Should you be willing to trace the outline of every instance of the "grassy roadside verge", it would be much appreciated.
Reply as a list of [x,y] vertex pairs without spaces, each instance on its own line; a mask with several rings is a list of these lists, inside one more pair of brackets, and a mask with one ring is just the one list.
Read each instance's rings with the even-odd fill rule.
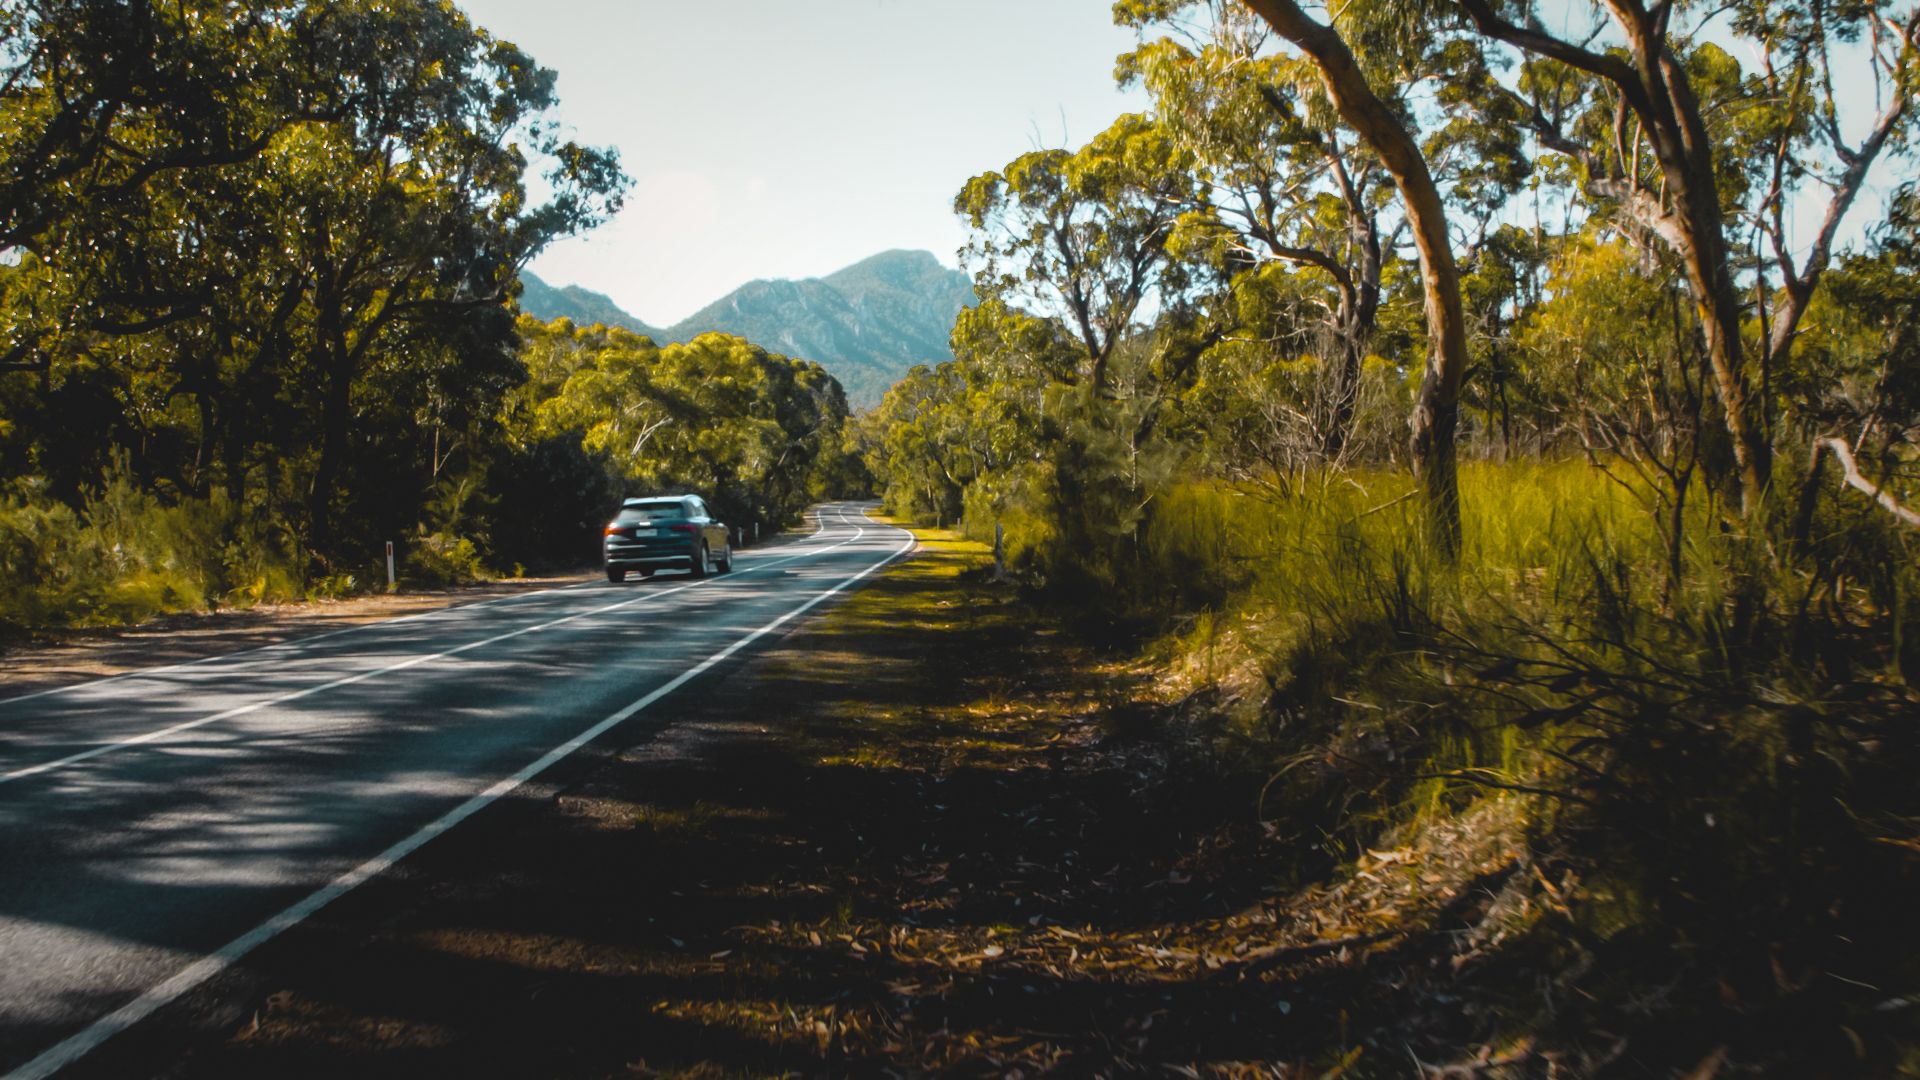
[[558,792],[529,792],[449,835],[268,948],[209,995],[174,1008],[87,1064],[80,1076],[135,1071],[180,1076],[715,1076],[1171,1072],[1189,1075],[1315,1075],[1401,1067],[1441,1030],[1455,1044],[1475,1022],[1432,1002],[1418,972],[1457,976],[1455,929],[1473,923],[1510,871],[1512,853],[1496,846],[1437,866],[1385,849],[1367,875],[1338,885],[1285,889],[1293,840],[1261,828],[1248,811],[1258,788],[1182,758],[1166,734],[1182,714],[1151,703],[1142,672],[1087,650],[984,573],[986,550],[948,533],[921,529],[922,549],[735,672],[686,693],[653,732]]

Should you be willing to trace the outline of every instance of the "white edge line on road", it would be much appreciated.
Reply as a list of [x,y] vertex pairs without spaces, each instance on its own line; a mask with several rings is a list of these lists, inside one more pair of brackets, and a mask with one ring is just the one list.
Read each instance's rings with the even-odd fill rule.
[[726,578],[709,577],[667,589],[646,592],[625,600],[488,637],[437,653],[417,656],[378,669],[336,679],[328,682],[126,738],[107,742],[49,761],[0,773],[0,785],[47,773],[128,748],[147,744],[181,733],[413,667],[521,636],[657,599],[706,584],[730,580],[787,562],[819,555],[858,541],[866,529],[857,526],[854,535],[847,540],[744,568]]
[[[166,674],[217,661],[235,659],[263,652],[300,648],[335,637],[456,612],[463,612],[497,604],[531,599],[594,584],[588,581],[462,604],[457,603],[421,612],[373,621],[322,633],[150,668],[140,669],[0,699],[0,708],[42,697],[76,691],[128,679]],[[816,514],[817,530],[800,538],[802,542],[814,540],[825,531],[824,515]]]
[[744,636],[658,688],[602,720],[398,842],[235,939],[19,1067],[0,1080],[42,1080],[83,1057],[109,1039],[221,973],[254,950],[313,915],[328,904],[386,870],[411,853],[535,777],[586,744],[645,709],[755,641],[911,551],[918,542],[909,534],[908,542],[884,558]]

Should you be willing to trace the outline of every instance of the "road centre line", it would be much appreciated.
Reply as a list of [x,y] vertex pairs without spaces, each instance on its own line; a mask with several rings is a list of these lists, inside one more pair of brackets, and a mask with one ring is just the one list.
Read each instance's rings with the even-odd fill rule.
[[66,693],[130,679],[168,674],[196,666],[280,650],[293,650],[339,636],[456,613],[464,613],[495,605],[534,599],[593,584],[589,581],[538,590],[528,593],[460,604],[373,621],[313,635],[151,668],[146,668],[1,699],[0,708],[41,697]]
[[619,710],[356,867],[164,981],[14,1070],[0,1080],[43,1080],[92,1051],[107,1040],[218,975],[252,952],[481,810],[532,779],[589,742],[653,704],[762,637],[911,551],[918,543],[909,532],[907,542],[880,560],[726,646],[680,675]]
[[[218,661],[236,659],[258,653],[301,648],[335,637],[443,615],[452,612],[466,612],[498,604],[528,600],[594,584],[590,581],[539,590],[529,593],[455,605],[361,624],[318,634],[151,668],[142,669],[0,699],[0,709],[18,703],[129,679],[167,674]],[[802,544],[812,541],[825,532],[824,514],[816,514],[817,531],[799,539]],[[840,524],[849,524],[842,511]]]
[[728,575],[725,579],[710,577],[664,590],[645,592],[623,601],[489,637],[434,654],[419,656],[368,672],[347,676],[316,686],[137,735],[105,743],[47,762],[0,773],[0,785],[39,775],[125,749],[146,744],[207,725],[396,672],[524,635],[664,597],[703,585],[742,577],[783,563],[813,557],[859,541],[866,529],[857,526],[854,536],[835,544],[758,564]]

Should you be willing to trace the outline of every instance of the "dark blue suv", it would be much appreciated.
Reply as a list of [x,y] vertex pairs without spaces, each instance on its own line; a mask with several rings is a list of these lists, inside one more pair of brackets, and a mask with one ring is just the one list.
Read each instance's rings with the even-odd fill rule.
[[698,579],[712,570],[727,572],[733,567],[728,527],[713,518],[702,498],[692,495],[627,499],[604,531],[604,565],[609,582],[623,582],[628,571],[637,571],[643,579],[664,568],[686,568]]

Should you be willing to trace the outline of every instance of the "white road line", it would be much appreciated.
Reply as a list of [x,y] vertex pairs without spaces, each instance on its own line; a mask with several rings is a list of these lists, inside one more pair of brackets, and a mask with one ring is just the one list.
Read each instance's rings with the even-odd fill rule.
[[260,653],[304,648],[315,643],[340,636],[455,613],[463,613],[497,604],[533,599],[595,583],[590,581],[538,590],[532,592],[448,606],[370,622],[308,636],[151,668],[139,669],[119,674],[1,699],[0,708],[45,696],[68,693],[129,679],[162,675],[209,663],[240,658]]
[[6,1075],[2,1080],[42,1080],[83,1057],[103,1043],[222,972],[254,950],[304,920],[490,804],[524,784],[597,737],[640,712],[755,641],[909,552],[917,543],[909,533],[907,543],[880,560],[739,639],[653,691],[602,720],[398,842],[166,980]]
[[406,669],[514,638],[664,597],[702,585],[732,580],[782,563],[808,558],[857,542],[866,530],[857,527],[853,536],[841,542],[747,567],[724,578],[710,577],[664,590],[653,590],[619,602],[489,637],[441,652],[417,657],[376,669],[152,731],[100,744],[53,760],[0,773],[0,785],[60,769],[124,749],[151,743],[174,735]]
[[[132,671],[79,683],[38,691],[0,700],[1,707],[46,696],[65,693],[86,687],[92,687],[136,677],[160,675],[219,660],[231,659],[285,647],[296,642],[281,642],[230,653],[225,653],[158,667]],[[370,626],[391,623],[396,619],[336,630],[300,639],[297,643],[302,645],[354,632]]]
[[[459,604],[371,622],[313,635],[227,653],[222,653],[187,661],[138,670],[0,699],[0,708],[46,696],[62,694],[128,679],[168,674],[199,665],[240,658],[258,653],[301,648],[335,637],[456,612],[464,612],[496,604],[531,599],[594,584],[585,582],[463,604]],[[824,516],[816,513],[817,530],[801,539],[805,542],[818,538],[825,529]],[[841,524],[849,524],[842,515]]]

